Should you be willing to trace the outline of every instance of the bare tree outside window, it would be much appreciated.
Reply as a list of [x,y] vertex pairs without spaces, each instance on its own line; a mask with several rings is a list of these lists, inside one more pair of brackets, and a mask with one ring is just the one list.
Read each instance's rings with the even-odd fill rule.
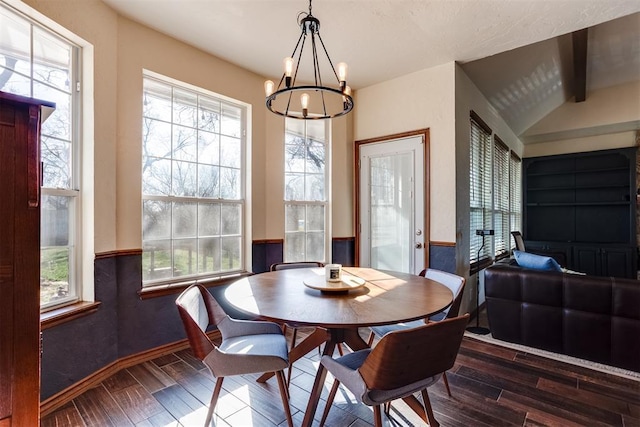
[[189,89],[146,75],[144,79],[142,136],[143,241],[143,283],[148,285],[178,277],[199,277],[244,270],[243,224],[244,212],[243,190],[244,109],[201,91]]
[[300,261],[325,261],[327,250],[326,224],[327,200],[327,171],[326,164],[327,148],[326,137],[327,131],[325,121],[310,121],[285,119],[285,142],[284,146],[285,176],[285,225],[284,260],[289,262]]

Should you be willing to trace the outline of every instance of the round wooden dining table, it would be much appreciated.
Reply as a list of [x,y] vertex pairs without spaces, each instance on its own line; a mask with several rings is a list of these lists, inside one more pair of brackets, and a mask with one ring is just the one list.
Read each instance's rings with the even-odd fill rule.
[[[447,287],[437,282],[417,275],[357,267],[344,267],[341,272],[346,283],[357,283],[353,289],[337,291],[320,291],[317,285],[324,282],[324,268],[289,269],[252,275],[236,281],[225,290],[224,297],[234,308],[250,316],[294,326],[315,326],[316,330],[291,350],[289,357],[291,364],[324,342],[324,355],[332,355],[337,344],[344,343],[353,350],[368,348],[367,344],[358,333],[358,328],[399,323],[428,317],[445,309],[452,303],[453,295]],[[311,427],[326,375],[323,365],[319,366],[302,425]],[[409,397],[405,401],[426,420],[424,409],[417,399]],[[258,381],[265,381],[271,375],[265,374]]]

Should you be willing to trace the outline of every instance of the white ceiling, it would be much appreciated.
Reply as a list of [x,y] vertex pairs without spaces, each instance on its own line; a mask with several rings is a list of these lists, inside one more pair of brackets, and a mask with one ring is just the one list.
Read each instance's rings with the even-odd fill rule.
[[[640,0],[314,0],[313,15],[321,21],[320,33],[334,64],[343,61],[349,64],[348,84],[355,90],[419,70],[455,61],[465,65],[465,70],[488,99],[496,105],[509,98],[504,86],[534,75],[531,70],[544,70],[572,59],[565,56],[567,39],[560,36],[640,11]],[[123,15],[263,76],[278,79],[282,73],[282,58],[290,55],[300,34],[297,19],[298,12],[308,12],[308,2],[304,0],[102,0]],[[589,56],[597,62],[588,66],[588,84],[593,88],[627,78],[640,79],[636,68],[628,68],[624,61],[630,51],[640,57],[640,14],[622,26],[612,25],[598,32],[609,35],[600,42],[595,31],[589,31]],[[502,74],[492,61],[500,60],[498,54],[534,44],[523,56],[510,56],[510,74]],[[516,117],[506,117],[518,135],[532,124]],[[612,76],[609,69],[622,66],[620,73],[632,76]],[[495,56],[485,63],[476,60]],[[558,75],[566,75],[565,66]]]

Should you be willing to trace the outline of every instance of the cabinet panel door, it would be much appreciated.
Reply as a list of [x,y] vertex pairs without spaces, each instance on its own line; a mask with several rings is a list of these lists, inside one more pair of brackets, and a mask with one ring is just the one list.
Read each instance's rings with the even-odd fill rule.
[[600,275],[601,267],[601,250],[597,247],[588,247],[576,246],[573,251],[574,257],[574,270],[591,275]]
[[618,249],[603,249],[602,254],[602,275],[607,276],[622,277],[633,278],[633,272],[631,267],[632,263],[632,253],[631,249],[622,248]]
[[12,394],[14,325],[13,321],[14,261],[14,251],[15,231],[13,226],[14,222],[15,176],[14,149],[15,137],[15,114],[13,109],[0,107],[0,185],[0,217],[5,225],[0,230],[0,283],[0,419],[11,416],[13,400]]

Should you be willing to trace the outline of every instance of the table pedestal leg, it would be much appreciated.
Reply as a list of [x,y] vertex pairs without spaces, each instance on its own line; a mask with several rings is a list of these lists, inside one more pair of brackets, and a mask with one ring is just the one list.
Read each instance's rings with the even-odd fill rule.
[[[321,395],[327,372],[324,366],[320,363],[316,376],[307,407],[305,411],[305,415],[302,424],[303,427],[309,427],[312,425],[314,417]],[[323,355],[333,355],[335,348],[338,343],[343,342],[340,331],[333,330],[329,330],[330,336],[329,340],[326,343],[324,348]]]

